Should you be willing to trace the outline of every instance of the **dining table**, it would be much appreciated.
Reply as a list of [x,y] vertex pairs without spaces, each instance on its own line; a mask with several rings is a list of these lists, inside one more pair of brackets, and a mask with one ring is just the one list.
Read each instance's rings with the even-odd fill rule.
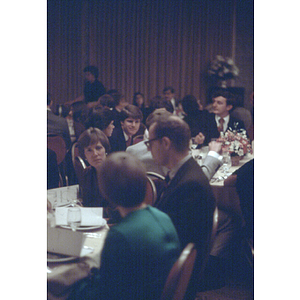
[[254,154],[248,153],[240,159],[237,165],[231,166],[227,172],[227,175],[224,171],[222,165],[210,180],[210,185],[214,194],[217,204],[219,208],[239,217],[243,223],[243,218],[241,209],[240,204],[240,200],[236,188],[235,182],[234,173],[244,165],[254,158]]
[[[228,170],[224,171],[224,166],[221,166],[209,181],[210,185],[215,197],[218,208],[238,217],[243,223],[243,218],[241,210],[239,197],[236,190],[235,181],[235,177],[234,172],[241,168],[241,167],[254,158],[254,154],[248,153],[241,157],[236,165],[232,165]],[[191,148],[191,154],[201,167],[209,151],[208,145],[199,149]]]
[[[47,252],[47,299],[54,300],[62,300],[67,299],[72,289],[80,280],[88,277],[92,268],[99,268],[101,255],[107,233],[109,231],[109,227],[105,221],[103,226],[95,226],[85,227],[79,226],[74,234],[79,232],[82,233],[82,250],[79,256],[65,255],[55,253]],[[80,206],[78,195],[78,185],[68,187],[64,187],[51,190],[48,190],[47,196],[48,200],[48,237],[50,229],[69,230],[68,235],[72,234],[72,230],[66,226],[59,226],[55,224],[55,209],[59,207]]]

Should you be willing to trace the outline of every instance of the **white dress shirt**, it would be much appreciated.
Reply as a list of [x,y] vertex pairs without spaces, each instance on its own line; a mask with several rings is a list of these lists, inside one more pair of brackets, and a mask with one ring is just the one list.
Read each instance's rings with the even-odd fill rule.
[[[226,132],[228,126],[230,115],[228,114],[227,116],[222,119],[224,119],[223,128],[223,132]],[[220,122],[218,121],[222,118],[220,116],[216,115],[215,114],[215,118],[217,125],[218,128],[220,126]]]

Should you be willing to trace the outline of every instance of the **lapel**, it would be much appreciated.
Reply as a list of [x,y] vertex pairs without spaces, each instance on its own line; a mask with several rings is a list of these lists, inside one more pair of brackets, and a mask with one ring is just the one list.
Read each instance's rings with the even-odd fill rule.
[[190,168],[193,168],[194,159],[191,157],[190,159],[183,164],[177,172],[174,177],[170,182],[161,195],[159,200],[155,202],[155,206],[157,207],[161,207],[162,206],[167,202],[168,202],[169,197],[178,186],[182,180],[183,178]]

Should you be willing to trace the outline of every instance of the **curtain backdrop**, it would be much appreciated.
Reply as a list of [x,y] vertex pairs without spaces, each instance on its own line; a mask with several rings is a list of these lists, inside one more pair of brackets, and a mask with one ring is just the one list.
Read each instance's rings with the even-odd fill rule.
[[218,54],[234,58],[235,28],[235,0],[171,0],[98,0],[80,1],[48,0],[48,90],[55,104],[62,104],[67,101],[72,100],[83,93],[84,79],[82,69],[88,65],[96,65],[100,71],[99,79],[107,89],[119,89],[130,103],[134,93],[138,91],[142,92],[147,100],[157,95],[162,95],[162,91],[165,86],[174,86],[176,93],[176,97],[181,98],[188,94],[193,94],[204,103],[207,88],[209,84],[206,77],[208,63]]

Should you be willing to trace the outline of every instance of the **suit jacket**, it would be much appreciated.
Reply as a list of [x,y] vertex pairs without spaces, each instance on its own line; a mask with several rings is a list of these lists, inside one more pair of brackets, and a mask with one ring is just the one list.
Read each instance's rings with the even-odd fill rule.
[[97,299],[148,300],[159,299],[166,279],[171,268],[180,254],[180,245],[177,233],[169,217],[164,213],[152,207],[148,206],[147,208],[129,213],[119,224],[112,226],[107,235],[101,257],[101,265],[100,270],[95,271],[92,280],[85,279],[83,283],[82,281],[69,299]]
[[66,120],[66,119],[63,118],[56,115],[51,111],[47,109],[47,134],[52,134],[59,135],[63,137],[66,144],[67,150],[71,146],[71,142],[68,124]]
[[109,140],[111,148],[111,152],[122,151],[126,151],[127,146],[126,145],[125,137],[123,131],[124,130],[120,127],[115,127],[112,134],[110,138],[109,136]]
[[169,215],[173,222],[178,233],[183,248],[190,242],[195,243],[200,257],[205,250],[207,245],[203,245],[211,231],[213,214],[216,204],[216,202],[207,178],[198,164],[192,157],[188,161],[183,164],[177,172],[174,178],[170,181],[168,186],[154,206],[158,208]]
[[[211,114],[207,114],[205,123],[204,130],[203,134],[205,135],[205,140],[204,145],[206,145],[210,142],[212,138],[219,138],[220,134],[218,130],[217,124],[215,120],[215,114],[213,113],[209,113]],[[228,126],[226,130],[230,127],[233,129],[235,129],[235,124],[237,129],[245,129],[244,123],[242,121],[231,116],[229,118]]]

